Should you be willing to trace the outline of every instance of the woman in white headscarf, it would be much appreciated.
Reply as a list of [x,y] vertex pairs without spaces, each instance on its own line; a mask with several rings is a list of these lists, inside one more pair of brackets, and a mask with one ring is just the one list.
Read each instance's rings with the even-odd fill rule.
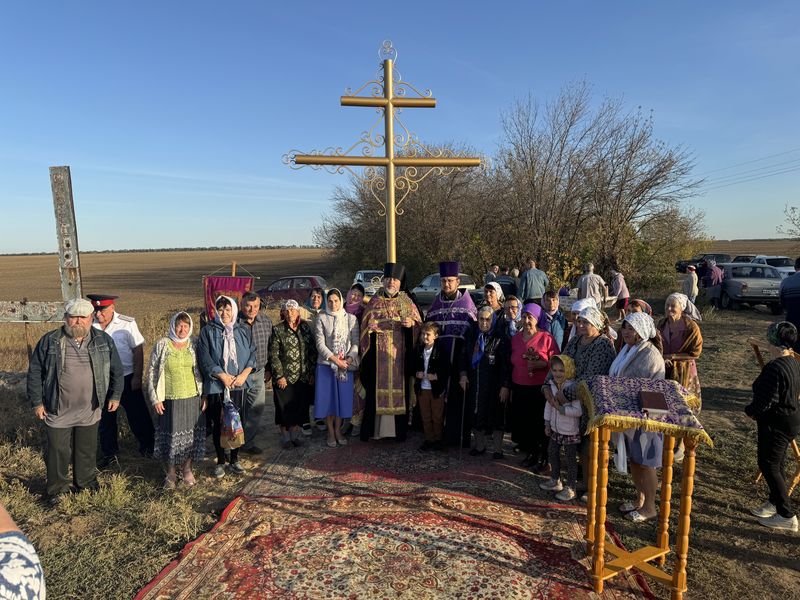
[[196,482],[190,466],[193,461],[201,460],[205,453],[206,426],[203,414],[206,404],[202,394],[202,382],[192,337],[193,323],[189,313],[179,312],[171,318],[168,336],[157,341],[152,350],[147,373],[146,388],[150,402],[158,416],[156,421],[154,457],[164,462],[166,473],[164,488],[173,489],[177,482],[176,466],[181,464],[181,479],[186,486],[193,486]]
[[[632,479],[637,492],[636,500],[621,504],[620,509],[628,519],[638,523],[654,519],[657,515],[655,501],[658,485],[658,478],[656,469],[661,467],[663,448],[663,438],[661,434],[636,430],[624,431],[625,448],[630,461]],[[660,335],[651,317],[645,313],[639,312],[626,315],[622,325],[621,334],[625,344],[610,367],[609,376],[616,377],[664,380],[665,370]]]
[[325,418],[328,435],[327,446],[346,445],[347,441],[341,431],[342,419],[352,417],[353,405],[353,371],[357,368],[359,355],[359,338],[360,332],[357,318],[345,310],[341,292],[334,287],[328,292],[327,303],[324,313],[319,314],[315,323],[315,340],[317,351],[317,363],[315,381],[314,418],[319,419]]
[[571,324],[565,345],[567,343],[575,337],[577,332],[577,321],[578,317],[583,310],[589,307],[596,307],[596,303],[590,298],[585,298],[583,299],[579,299],[573,303],[570,309],[570,319]]
[[[255,366],[256,351],[249,328],[243,325],[237,319],[238,309],[235,299],[221,295],[215,302],[215,319],[201,330],[197,348],[200,370],[203,375],[203,392],[208,398],[208,419],[212,428],[212,436],[217,456],[217,465],[213,474],[217,479],[225,476],[226,453],[221,444],[222,410],[224,401],[229,398],[238,412],[243,412],[243,397],[245,389],[249,387],[248,376]],[[238,462],[238,448],[230,450],[230,470],[237,474],[245,473],[245,468]]]
[[664,354],[666,369],[665,378],[674,380],[700,398],[701,392],[696,363],[702,352],[703,339],[699,325],[700,315],[697,309],[684,293],[672,293],[665,301],[665,316],[657,325],[664,343]]

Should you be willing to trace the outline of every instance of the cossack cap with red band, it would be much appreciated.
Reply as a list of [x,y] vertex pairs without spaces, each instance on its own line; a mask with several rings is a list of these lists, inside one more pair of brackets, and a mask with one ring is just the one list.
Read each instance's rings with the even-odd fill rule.
[[87,294],[87,298],[91,301],[92,306],[96,309],[101,309],[113,305],[118,297],[114,295],[92,294]]

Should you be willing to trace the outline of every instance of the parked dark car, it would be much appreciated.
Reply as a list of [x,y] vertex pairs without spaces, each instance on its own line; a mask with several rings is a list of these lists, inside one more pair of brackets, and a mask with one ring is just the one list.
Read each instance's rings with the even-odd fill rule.
[[321,287],[327,291],[328,285],[326,281],[323,277],[315,275],[298,275],[294,276],[284,277],[274,281],[266,287],[258,290],[256,292],[267,307],[274,308],[278,307],[280,303],[286,300],[291,299],[298,301],[301,305],[305,303],[309,295],[311,289],[315,287]]
[[774,316],[783,313],[779,298],[780,283],[782,278],[780,272],[774,267],[752,263],[728,263],[716,265],[723,270],[724,275],[720,298],[720,307],[724,309],[735,309],[744,304],[751,306],[758,304],[763,304],[769,307]]
[[706,253],[687,259],[678,261],[675,266],[677,272],[686,273],[688,266],[698,267],[701,262],[704,263],[709,260],[713,260],[717,263],[726,263],[731,261],[731,256],[726,254]]
[[[438,273],[433,273],[424,278],[419,285],[414,288],[410,293],[419,306],[429,306],[441,290],[440,277]],[[467,290],[471,292],[477,288],[470,275],[459,273],[460,284],[458,288],[462,291]]]

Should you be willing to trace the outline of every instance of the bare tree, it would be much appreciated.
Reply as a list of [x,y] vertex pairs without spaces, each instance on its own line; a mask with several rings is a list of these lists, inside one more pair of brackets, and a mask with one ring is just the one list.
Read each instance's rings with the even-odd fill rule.
[[[594,107],[587,83],[567,85],[557,98],[543,106],[530,97],[513,105],[509,111],[502,114],[503,135],[492,168],[441,175],[431,174],[403,204],[404,213],[397,220],[399,258],[419,277],[433,269],[437,260],[459,259],[468,273],[479,276],[491,262],[522,266],[526,258],[533,256],[557,284],[574,279],[579,263],[590,259],[602,270],[615,267],[650,285],[673,275],[672,262],[700,239],[706,238],[701,213],[688,211],[681,202],[693,194],[700,182],[691,178],[693,160],[682,147],[670,147],[655,138],[652,116],[644,116],[640,110],[626,113],[620,100],[604,99]],[[336,191],[333,211],[314,235],[319,244],[333,245],[338,263],[351,270],[382,263],[384,227],[368,189],[354,179],[351,188]]]

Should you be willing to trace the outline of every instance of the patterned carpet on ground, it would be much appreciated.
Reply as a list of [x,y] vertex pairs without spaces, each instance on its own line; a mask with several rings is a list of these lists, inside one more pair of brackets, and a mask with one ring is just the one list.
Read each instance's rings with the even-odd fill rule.
[[[216,527],[185,547],[178,558],[137,595],[142,599],[214,598],[225,599],[279,598],[311,600],[333,598],[439,599],[598,598],[591,590],[583,542],[585,507],[552,503],[551,496],[537,488],[542,480],[519,466],[518,457],[493,462],[487,455],[459,459],[459,452],[421,453],[416,450],[420,440],[410,439],[404,444],[384,441],[352,444],[329,450],[316,440],[302,448],[280,452],[264,465],[238,498],[229,504]],[[630,574],[616,578],[608,584],[601,598],[653,598],[642,576]]]

